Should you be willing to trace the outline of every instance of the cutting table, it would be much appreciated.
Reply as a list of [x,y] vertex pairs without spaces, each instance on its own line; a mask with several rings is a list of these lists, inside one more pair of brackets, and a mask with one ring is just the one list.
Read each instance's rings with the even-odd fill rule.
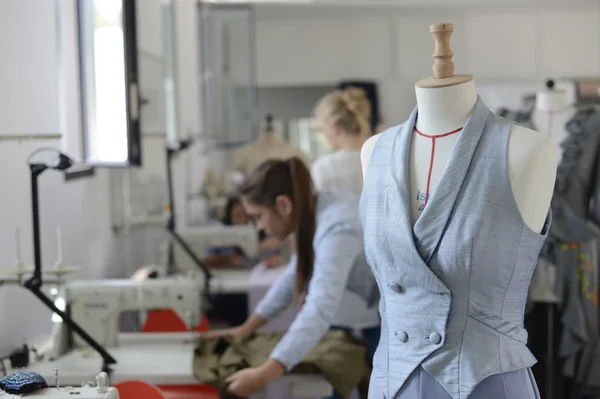
[[[123,333],[119,335],[119,347],[108,348],[110,354],[117,360],[117,364],[113,365],[109,383],[113,385],[119,382],[129,380],[142,380],[159,386],[172,385],[193,385],[198,383],[193,374],[192,367],[193,356],[197,333],[188,332],[184,333]],[[48,381],[54,381],[55,369],[59,370],[61,385],[79,386],[83,383],[94,381],[95,376],[101,371],[102,361],[99,355],[91,349],[87,348],[73,351],[54,361],[44,360],[30,365],[28,369],[39,373]],[[291,384],[294,397],[323,397],[331,394],[333,388],[320,376],[314,375],[290,375],[280,378]],[[264,397],[260,393],[256,398]]]

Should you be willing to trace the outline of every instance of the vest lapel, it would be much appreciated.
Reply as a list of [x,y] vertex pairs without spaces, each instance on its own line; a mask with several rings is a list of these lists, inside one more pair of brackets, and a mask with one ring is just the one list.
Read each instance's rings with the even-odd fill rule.
[[[431,194],[429,201],[413,228],[415,246],[424,262],[427,264],[435,251],[442,236],[467,173],[490,112],[479,97],[469,118],[463,128],[452,150],[445,169],[437,186]],[[408,147],[406,158],[409,158],[413,124],[411,128],[411,134],[407,135]],[[410,182],[409,171],[409,166],[406,170],[406,182]],[[410,203],[410,196],[404,196],[406,202]]]
[[392,146],[389,172],[387,186],[392,188],[392,190],[387,189],[386,202],[387,214],[393,218],[388,225],[401,229],[401,237],[413,237],[413,233],[411,215],[411,198],[410,177],[409,173],[410,169],[410,162],[411,140],[417,116],[417,108],[415,108],[410,117],[402,126],[395,138]]
[[[395,138],[391,151],[389,174],[386,184],[385,213],[390,220],[385,227],[391,231],[387,234],[392,240],[388,245],[395,246],[404,246],[410,251],[411,255],[407,257],[402,256],[394,261],[401,265],[401,273],[407,278],[418,279],[421,288],[439,293],[450,293],[444,284],[433,272],[424,261],[423,256],[416,248],[411,215],[410,161],[410,156],[412,137],[417,115],[416,107],[409,120],[402,125]],[[390,248],[390,253],[399,253]],[[402,240],[397,242],[394,240]]]

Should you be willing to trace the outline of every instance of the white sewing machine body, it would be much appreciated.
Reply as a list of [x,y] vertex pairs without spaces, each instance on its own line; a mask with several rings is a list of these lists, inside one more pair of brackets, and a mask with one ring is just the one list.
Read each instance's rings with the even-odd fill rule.
[[[166,278],[135,281],[126,279],[112,280],[70,281],[61,287],[55,299],[55,304],[58,308],[67,312],[75,322],[96,340],[102,347],[110,348],[118,345],[119,327],[119,316],[124,311],[142,311],[164,309],[172,309],[189,328],[200,323],[202,299],[202,280],[179,277],[168,277]],[[51,338],[53,347],[53,356],[59,356],[68,352],[73,347],[88,346],[80,336],[72,332],[57,314],[53,314],[52,320],[54,324]]]
[[[175,244],[177,265],[181,275],[177,277],[164,277],[142,280],[116,280],[70,281],[63,284],[55,298],[55,305],[69,314],[77,324],[89,334],[115,358],[116,364],[111,365],[111,379],[113,383],[132,380],[141,380],[160,386],[198,384],[191,367],[198,333],[193,331],[174,333],[119,333],[119,315],[126,311],[161,309],[171,308],[188,326],[199,323],[202,307],[202,295],[204,288],[204,276],[182,250]],[[76,388],[83,382],[87,381],[101,370],[103,363],[101,357],[67,326],[57,314],[52,314],[53,330],[49,341],[45,342],[48,347],[38,347],[34,356],[42,355],[27,368],[40,373],[49,382],[56,368],[61,372],[61,382],[75,387],[49,388],[22,396],[28,399],[70,399],[75,396],[79,399],[120,399],[117,390],[111,386],[103,394],[93,387]],[[212,226],[188,229],[180,233],[198,255],[203,255],[208,248],[239,246],[249,258],[256,256],[258,251],[258,232],[254,226]],[[249,282],[250,269],[236,269],[212,270],[211,292],[246,292]],[[290,383],[294,397],[323,397],[331,394],[331,386],[319,375],[287,375],[280,378]],[[0,399],[11,398],[15,396],[0,392]]]
[[[227,247],[239,247],[249,259],[258,256],[258,246],[259,242],[257,229],[253,224],[231,226],[213,225],[183,229],[177,232],[195,253],[198,257],[203,258],[208,250],[212,248]],[[187,255],[179,246],[174,245],[175,263],[176,267],[180,273],[198,272],[197,267]]]

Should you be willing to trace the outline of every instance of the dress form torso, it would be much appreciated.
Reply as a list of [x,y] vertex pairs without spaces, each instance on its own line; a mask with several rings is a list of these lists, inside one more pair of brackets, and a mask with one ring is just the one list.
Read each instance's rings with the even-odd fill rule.
[[[381,291],[380,309],[382,324],[381,340],[375,357],[372,378],[372,398],[419,399],[480,399],[537,398],[534,379],[527,375],[535,360],[526,347],[527,333],[522,326],[524,306],[535,261],[548,232],[548,212],[556,175],[556,150],[550,136],[514,124],[492,113],[477,95],[471,75],[455,75],[448,40],[453,28],[451,24],[436,24],[429,28],[435,39],[433,77],[416,83],[417,107],[406,122],[368,140],[361,150],[364,181],[360,210],[364,233],[365,252]],[[420,213],[415,190],[422,184],[429,187],[429,199]],[[526,384],[509,383],[509,374],[516,371]],[[446,134],[458,129],[456,134]]]
[[[556,146],[550,136],[515,124],[510,133],[508,155],[509,176],[513,193],[519,209],[527,225],[533,230],[538,232],[542,230],[550,204],[556,176],[557,159]],[[436,88],[416,88],[417,100],[419,112],[416,125],[417,130],[432,136],[450,132],[463,126],[468,118],[477,98],[474,81],[468,82],[452,86]],[[431,162],[431,140],[414,132],[410,163],[411,204],[413,224],[422,212],[425,198],[421,195],[417,198],[417,191],[426,186]],[[435,189],[443,173],[457,138],[460,133],[437,139],[430,180],[430,196],[434,195]],[[379,137],[379,134],[368,139],[361,149],[361,162],[363,166],[363,176],[366,175],[371,153]]]
[[566,125],[573,117],[577,111],[575,107],[570,101],[566,90],[545,90],[536,93],[536,105],[531,117],[533,127],[538,131],[547,133],[557,145],[557,155],[559,165],[562,158],[562,151],[560,146],[568,136]]

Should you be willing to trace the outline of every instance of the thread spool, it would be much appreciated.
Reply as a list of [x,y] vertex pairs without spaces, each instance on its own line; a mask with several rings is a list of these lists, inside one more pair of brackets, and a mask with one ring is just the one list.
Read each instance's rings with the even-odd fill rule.
[[430,26],[430,32],[433,36],[435,45],[434,49],[433,58],[434,59],[432,68],[433,72],[433,77],[428,78],[421,80],[416,83],[416,87],[427,88],[434,88],[452,86],[468,82],[473,79],[472,75],[455,75],[455,66],[452,60],[454,54],[451,49],[450,38],[454,30],[454,25],[449,23],[439,23]]

